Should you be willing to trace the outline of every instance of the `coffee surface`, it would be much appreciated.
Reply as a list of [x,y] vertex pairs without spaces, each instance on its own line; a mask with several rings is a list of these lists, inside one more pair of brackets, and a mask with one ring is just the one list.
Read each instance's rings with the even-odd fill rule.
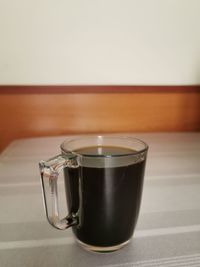
[[132,154],[136,152],[137,151],[129,148],[114,146],[89,146],[91,147],[86,147],[75,150],[76,153],[84,155],[103,156],[119,156]]
[[[130,239],[133,233],[137,220],[139,212],[142,193],[144,171],[145,167],[145,160],[136,163],[112,168],[103,168],[87,167],[81,166],[76,169],[64,168],[65,178],[65,183],[67,195],[67,199],[69,211],[78,212],[79,220],[79,225],[73,227],[73,231],[76,237],[81,241],[90,245],[105,247],[117,245]],[[134,150],[121,147],[88,147],[75,151],[78,153],[92,155],[102,155],[106,156],[117,155],[126,155],[134,152]]]

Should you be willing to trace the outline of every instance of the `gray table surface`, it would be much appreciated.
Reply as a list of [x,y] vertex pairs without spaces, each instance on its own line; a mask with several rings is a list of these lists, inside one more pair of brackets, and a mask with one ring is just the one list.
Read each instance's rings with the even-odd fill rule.
[[[31,267],[56,266],[64,267],[69,266],[81,267],[98,266],[125,266],[129,267],[146,266],[200,266],[200,133],[159,133],[157,134],[140,134],[134,135],[146,141],[150,147],[147,164],[142,203],[139,219],[134,237],[129,245],[119,251],[108,254],[91,253],[84,250],[75,243],[71,230],[61,231],[54,230],[47,222],[44,213],[39,180],[38,160],[46,159],[59,153],[59,144],[66,138],[62,136],[58,137],[37,138],[18,140],[10,144],[0,156],[0,267],[21,266]],[[64,197],[63,188],[61,183],[60,188],[61,202]],[[66,213],[66,207],[62,206],[62,214]]]

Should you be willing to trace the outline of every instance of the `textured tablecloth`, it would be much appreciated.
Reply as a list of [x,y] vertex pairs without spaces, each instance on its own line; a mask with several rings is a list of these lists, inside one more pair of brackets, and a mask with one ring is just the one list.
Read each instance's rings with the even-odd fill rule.
[[[120,266],[134,267],[139,266],[193,266],[200,266],[200,133],[166,133],[162,134],[140,134],[134,135],[146,141],[150,147],[148,157],[141,210],[135,234],[130,244],[117,252],[106,254],[89,253],[75,244],[71,230],[61,231],[54,229],[47,223],[44,213],[39,178],[38,161],[59,154],[59,145],[66,137],[50,137],[18,140],[9,145],[0,157],[0,267],[21,266],[31,267],[56,266],[62,267],[70,266],[76,267],[105,266],[109,267]],[[60,186],[63,216],[66,212],[63,201],[64,195],[62,184]]]

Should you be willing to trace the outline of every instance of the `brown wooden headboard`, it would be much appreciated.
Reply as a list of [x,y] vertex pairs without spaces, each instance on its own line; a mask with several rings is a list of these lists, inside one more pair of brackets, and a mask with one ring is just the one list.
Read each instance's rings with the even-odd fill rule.
[[50,136],[77,133],[140,132],[171,131],[200,131],[200,90],[199,86],[173,86],[169,87],[165,86],[74,86],[0,86],[0,120],[1,124],[0,139],[0,151],[12,140],[19,138],[41,136]]

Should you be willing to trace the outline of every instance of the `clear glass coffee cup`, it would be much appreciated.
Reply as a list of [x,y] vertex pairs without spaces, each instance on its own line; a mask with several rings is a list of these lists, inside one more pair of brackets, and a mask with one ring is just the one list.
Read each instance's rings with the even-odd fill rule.
[[[87,250],[99,252],[110,252],[119,249],[128,244],[133,235],[139,214],[142,196],[143,184],[148,145],[144,142],[136,138],[120,136],[81,136],[66,140],[60,145],[61,150],[60,154],[46,161],[42,160],[39,164],[40,168],[43,198],[45,210],[48,222],[54,227],[61,230],[71,227],[77,242]],[[68,209],[68,215],[61,219],[59,215],[58,190],[58,179],[60,171],[64,171],[64,184]]]

